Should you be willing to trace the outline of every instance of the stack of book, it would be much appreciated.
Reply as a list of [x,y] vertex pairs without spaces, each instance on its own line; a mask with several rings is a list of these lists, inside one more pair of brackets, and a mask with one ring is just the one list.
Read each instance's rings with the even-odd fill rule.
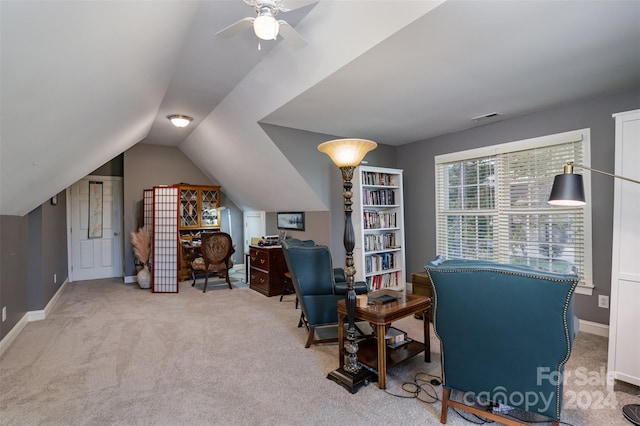
[[390,327],[385,337],[387,345],[392,348],[396,348],[401,346],[411,341],[408,337],[406,332],[393,327]]

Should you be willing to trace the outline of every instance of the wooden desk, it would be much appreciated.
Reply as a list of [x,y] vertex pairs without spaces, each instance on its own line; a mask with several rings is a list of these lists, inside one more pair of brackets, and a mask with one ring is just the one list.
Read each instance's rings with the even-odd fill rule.
[[179,281],[185,281],[192,277],[192,271],[191,264],[194,259],[200,255],[201,249],[200,243],[195,244],[191,242],[183,242],[181,245],[181,253],[179,257],[180,261],[179,270]]
[[[431,299],[422,295],[408,294],[391,290],[381,290],[369,294],[369,298],[386,294],[397,297],[398,301],[382,305],[368,305],[364,308],[356,307],[355,314],[356,320],[366,321],[375,326],[376,336],[383,336],[383,338],[377,338],[369,337],[359,342],[358,361],[378,371],[378,384],[381,389],[386,389],[386,370],[411,357],[424,351],[425,357],[425,362],[430,362],[429,321],[423,321],[424,337],[424,343],[413,340],[397,348],[388,348],[384,337],[392,322],[417,313],[428,315],[431,304]],[[347,313],[345,300],[340,300],[337,305],[338,313],[338,338],[340,367],[344,366],[344,323]]]

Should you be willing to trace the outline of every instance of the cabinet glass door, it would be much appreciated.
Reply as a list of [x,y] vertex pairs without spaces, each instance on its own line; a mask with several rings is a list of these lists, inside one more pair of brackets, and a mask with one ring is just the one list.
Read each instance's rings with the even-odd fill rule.
[[218,212],[219,201],[218,190],[202,190],[201,193],[202,219],[202,226],[219,226],[219,210]]
[[193,189],[180,189],[180,206],[181,210],[180,219],[180,227],[190,227],[198,225],[198,199],[197,190]]

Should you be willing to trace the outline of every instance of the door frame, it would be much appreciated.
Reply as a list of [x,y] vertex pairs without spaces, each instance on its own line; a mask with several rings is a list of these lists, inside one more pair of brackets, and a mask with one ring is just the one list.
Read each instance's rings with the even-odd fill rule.
[[121,236],[119,249],[120,263],[120,278],[124,278],[124,239],[125,237],[123,233],[124,229],[124,178],[120,176],[87,175],[66,188],[65,192],[66,194],[67,249],[68,269],[68,281],[73,283],[73,270],[72,233],[72,220],[71,216],[72,212],[72,197],[71,187],[82,180],[120,181],[120,191],[118,191],[120,195],[120,222]]
[[255,217],[259,218],[261,229],[262,237],[266,231],[266,211],[243,211],[243,249],[245,252],[245,254],[248,253],[248,247],[250,244],[250,240],[251,236],[248,233],[247,228],[248,220],[248,216]]

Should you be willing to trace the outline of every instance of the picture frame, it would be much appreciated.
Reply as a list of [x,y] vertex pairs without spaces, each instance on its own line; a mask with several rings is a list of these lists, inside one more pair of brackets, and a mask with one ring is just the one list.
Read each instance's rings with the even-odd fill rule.
[[88,211],[89,216],[88,219],[88,239],[100,239],[103,235],[103,182],[93,181],[89,181],[89,188]]
[[305,216],[304,212],[277,212],[277,228],[284,230],[292,230],[305,231]]

